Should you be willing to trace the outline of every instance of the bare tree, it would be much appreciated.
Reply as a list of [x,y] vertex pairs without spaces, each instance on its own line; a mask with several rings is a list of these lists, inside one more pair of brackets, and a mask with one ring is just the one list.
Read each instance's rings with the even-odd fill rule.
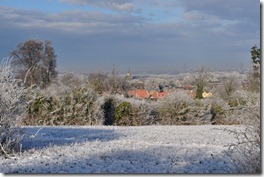
[[55,69],[56,67],[56,55],[54,49],[51,45],[51,41],[45,41],[44,45],[42,41],[34,39],[29,39],[31,40],[28,40],[23,43],[18,44],[17,49],[12,52],[11,51],[11,56],[15,57],[14,58],[13,64],[17,66],[18,72],[21,79],[25,78],[25,82],[27,87],[31,86],[35,84],[39,86],[44,87],[50,82],[52,78],[56,77],[57,73]]
[[162,91],[164,86],[166,85],[167,80],[153,77],[146,79],[145,83],[145,87],[148,91],[157,90]]
[[95,72],[90,74],[89,75],[88,80],[90,84],[94,91],[95,91],[100,94],[101,94],[107,90],[110,90],[110,86],[107,80],[108,76],[108,75],[102,72]]
[[117,93],[122,94],[126,94],[129,89],[129,84],[126,78],[124,77],[118,76],[116,71],[113,68],[112,74],[102,73],[104,72],[98,72],[90,73],[88,79],[88,81],[93,89],[95,91],[100,94],[104,93],[108,93],[115,94]]

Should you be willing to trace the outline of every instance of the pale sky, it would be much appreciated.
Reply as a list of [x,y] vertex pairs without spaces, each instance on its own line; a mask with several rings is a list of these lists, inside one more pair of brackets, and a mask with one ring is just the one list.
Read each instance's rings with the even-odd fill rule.
[[89,72],[97,70],[106,71],[111,71],[113,65],[121,72],[128,71],[129,67],[132,71],[167,70],[183,71],[184,62],[187,70],[194,69],[204,65],[212,70],[235,70],[240,68],[242,63],[244,68],[248,69],[250,61],[250,49],[254,45],[260,46],[260,1],[256,0],[0,0],[0,59],[8,56],[12,50],[16,49],[17,44],[28,39],[51,40],[57,55],[58,71],[63,72],[67,71],[80,72]]

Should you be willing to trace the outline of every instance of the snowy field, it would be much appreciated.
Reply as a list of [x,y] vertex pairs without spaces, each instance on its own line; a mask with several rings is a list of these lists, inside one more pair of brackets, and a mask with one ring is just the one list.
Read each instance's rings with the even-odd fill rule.
[[3,173],[234,173],[235,169],[230,160],[225,153],[229,144],[235,141],[234,137],[223,129],[242,129],[242,127],[236,126],[216,126],[208,125],[206,126],[152,126],[130,127],[99,126],[71,127],[26,127],[26,130],[31,137],[22,141],[22,146],[25,151],[18,154],[16,158],[0,160],[0,172]]

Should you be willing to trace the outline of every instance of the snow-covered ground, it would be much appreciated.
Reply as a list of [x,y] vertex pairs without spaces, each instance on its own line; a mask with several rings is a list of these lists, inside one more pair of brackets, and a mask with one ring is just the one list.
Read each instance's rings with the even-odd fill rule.
[[130,127],[100,126],[70,127],[26,127],[26,130],[31,137],[22,141],[22,147],[25,151],[17,155],[16,158],[0,160],[0,172],[5,173],[234,173],[234,167],[225,153],[229,144],[234,142],[236,138],[223,129],[242,129],[242,127],[236,126],[217,126],[207,125],[205,126],[152,126]]

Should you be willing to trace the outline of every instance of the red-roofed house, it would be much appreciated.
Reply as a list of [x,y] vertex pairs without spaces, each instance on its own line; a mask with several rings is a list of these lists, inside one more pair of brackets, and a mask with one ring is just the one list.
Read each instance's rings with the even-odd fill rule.
[[149,93],[147,92],[149,91],[143,90],[132,90],[128,91],[128,93],[129,97],[133,97],[142,99],[146,99],[150,97]]
[[169,93],[170,92],[165,92],[151,91],[150,94],[150,98],[152,99],[156,99],[154,100],[160,99],[168,95]]
[[128,95],[129,97],[133,97],[143,99],[147,99],[149,98],[155,100],[162,98],[169,94],[169,92],[165,92],[151,91],[149,92],[145,90],[140,89],[138,90],[132,90],[128,91]]
[[[161,99],[170,94],[170,92],[164,92],[152,91],[148,92],[148,91],[141,89],[137,89],[139,90],[129,90],[128,92],[128,96],[131,97],[142,99],[149,99],[149,98],[153,100],[156,100]],[[185,93],[193,99],[197,96],[196,95],[195,91],[191,90],[184,90]]]

